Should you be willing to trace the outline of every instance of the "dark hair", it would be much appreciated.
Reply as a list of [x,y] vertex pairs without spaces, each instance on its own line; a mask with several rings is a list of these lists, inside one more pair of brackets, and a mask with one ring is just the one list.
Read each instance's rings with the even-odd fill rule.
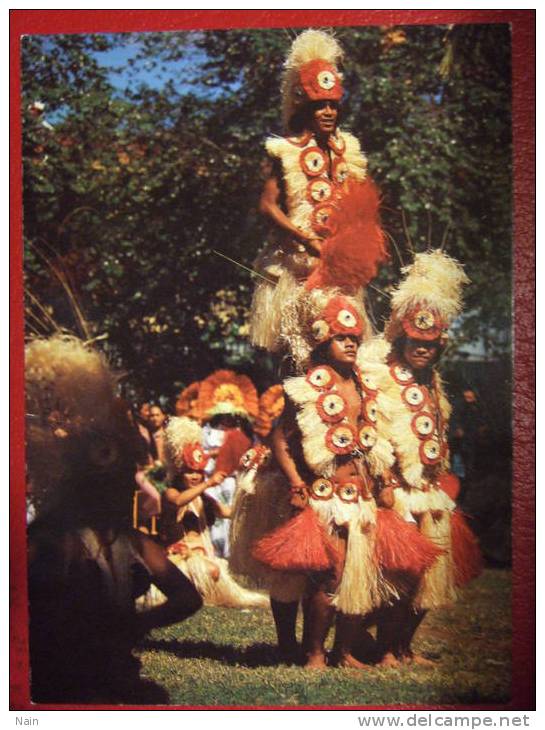
[[320,344],[312,351],[311,356],[311,361],[312,365],[316,365],[326,364],[329,360],[329,355],[328,351],[331,340],[331,338]]
[[240,428],[250,440],[253,440],[254,435],[252,426],[249,420],[241,415],[235,414],[216,414],[209,421],[209,423],[212,428],[216,428],[220,426],[224,426],[227,428]]

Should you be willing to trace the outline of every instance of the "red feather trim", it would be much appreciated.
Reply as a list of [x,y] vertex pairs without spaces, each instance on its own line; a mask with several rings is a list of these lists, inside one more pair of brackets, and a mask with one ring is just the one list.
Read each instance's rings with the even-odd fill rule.
[[240,459],[252,444],[251,440],[238,428],[227,431],[224,442],[220,448],[216,462],[216,471],[224,471],[229,475],[239,468]]
[[453,557],[455,569],[455,580],[457,586],[463,586],[473,579],[479,576],[483,568],[483,563],[481,551],[477,539],[468,525],[463,514],[457,510],[452,513],[451,520],[451,536]]
[[252,552],[254,558],[275,570],[290,571],[321,571],[329,569],[335,566],[339,558],[337,551],[330,541],[316,514],[311,507],[307,507],[294,517],[255,543]]
[[407,522],[392,509],[379,509],[377,513],[377,530],[376,553],[379,564],[384,570],[405,572],[417,575],[423,574],[444,551],[421,534],[415,524]]
[[458,497],[460,490],[460,480],[455,474],[451,473],[446,473],[439,476],[439,485],[442,490],[454,501]]
[[348,190],[339,202],[339,227],[337,233],[326,240],[323,244],[319,263],[306,282],[306,289],[333,287],[339,287],[347,292],[355,292],[359,287],[364,286],[377,275],[378,265],[388,259],[385,241],[385,235],[381,227],[379,217],[379,193],[373,182],[368,177],[363,183],[349,181]]

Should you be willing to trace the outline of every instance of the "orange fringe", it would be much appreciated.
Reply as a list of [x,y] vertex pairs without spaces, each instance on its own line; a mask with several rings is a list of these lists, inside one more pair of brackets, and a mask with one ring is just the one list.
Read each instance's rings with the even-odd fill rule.
[[353,293],[373,279],[377,274],[379,264],[387,260],[388,256],[385,241],[385,235],[381,227],[379,217],[379,191],[368,177],[364,182],[350,182],[348,191],[339,202],[338,219],[339,223],[338,232],[326,240],[322,247],[319,264],[309,277],[305,285],[307,290],[316,288],[339,287],[347,293]]
[[451,534],[452,550],[455,574],[455,582],[458,587],[464,586],[473,579],[479,576],[483,568],[483,560],[478,541],[474,534],[468,525],[464,515],[460,511],[456,510],[451,514]]
[[288,571],[322,571],[335,567],[338,562],[337,551],[330,541],[316,514],[311,507],[308,506],[294,517],[255,543],[252,554],[255,559],[275,570]]
[[417,575],[421,575],[432,566],[435,561],[444,551],[420,533],[416,525],[405,521],[401,516],[391,509],[378,509],[377,516],[377,528],[376,553],[379,564],[383,570],[405,572]]

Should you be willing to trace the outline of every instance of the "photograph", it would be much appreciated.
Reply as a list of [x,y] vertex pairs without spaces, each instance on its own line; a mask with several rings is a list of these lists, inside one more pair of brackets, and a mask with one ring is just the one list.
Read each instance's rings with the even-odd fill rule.
[[535,709],[534,322],[535,11],[133,11],[31,11],[11,11],[11,244],[10,709],[55,708],[371,708]]

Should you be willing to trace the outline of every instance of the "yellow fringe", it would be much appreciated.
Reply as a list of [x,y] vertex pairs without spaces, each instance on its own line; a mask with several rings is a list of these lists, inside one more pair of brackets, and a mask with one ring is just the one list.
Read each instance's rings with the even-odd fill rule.
[[[182,571],[200,593],[206,604],[231,608],[266,608],[269,604],[268,597],[262,593],[246,589],[239,585],[230,574],[225,559],[206,557],[196,552],[185,560],[179,556],[170,556],[171,561]],[[219,571],[219,577],[215,580],[211,574],[211,569],[215,566]]]
[[438,557],[431,568],[425,573],[420,582],[418,590],[414,600],[414,607],[420,609],[434,609],[451,605],[458,599],[454,579],[454,566],[452,554],[450,516],[449,511],[444,511],[439,515],[434,516],[429,512],[425,512],[420,519],[419,528],[421,533],[446,552]]
[[277,573],[253,558],[251,553],[254,543],[288,520],[292,514],[289,489],[284,475],[277,465],[273,464],[257,471],[253,484],[254,488],[253,492],[246,491],[238,479],[232,509],[232,514],[230,526],[230,545],[229,566],[232,574],[244,576],[253,586],[269,588],[276,580]]
[[378,567],[375,560],[375,529],[371,524],[364,528],[355,517],[349,527],[346,556],[342,577],[338,588],[332,600],[332,604],[343,613],[351,615],[364,615],[381,605],[385,598],[385,593]]

